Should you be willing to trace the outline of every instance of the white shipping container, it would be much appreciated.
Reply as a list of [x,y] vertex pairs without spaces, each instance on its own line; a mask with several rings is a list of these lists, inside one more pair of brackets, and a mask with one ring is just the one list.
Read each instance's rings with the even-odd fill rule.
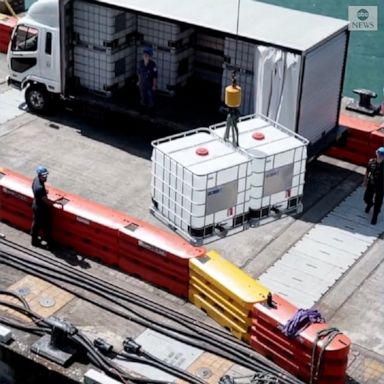
[[224,54],[228,65],[234,66],[247,71],[254,73],[256,44],[247,42],[240,39],[225,37]]
[[164,48],[173,47],[182,47],[191,43],[191,38],[194,33],[194,29],[189,27],[184,29],[182,24],[163,21],[158,19],[139,15],[137,22],[137,30],[142,36],[143,41],[146,43],[150,43],[155,46]]
[[195,63],[194,73],[194,77],[200,80],[203,80],[207,82],[217,84],[221,84],[222,82],[222,69],[219,71],[209,69],[199,66],[198,63]]
[[151,191],[153,204],[152,211],[155,215],[175,228],[184,236],[194,243],[201,242],[208,238],[222,234],[237,232],[246,228],[250,203],[251,179],[250,158],[244,153],[211,133],[208,129],[201,128],[181,135],[176,135],[161,139],[153,142],[152,165],[152,182]]
[[[194,61],[193,48],[190,48],[181,50],[167,49],[153,49],[153,60],[155,61],[158,73],[158,90],[164,92],[171,92],[180,86],[184,86],[189,78],[193,75]],[[143,52],[144,46],[137,46],[137,66],[143,58]]]
[[[239,147],[247,153],[252,159],[252,181],[250,211],[250,220],[253,225],[260,220],[276,213],[279,215],[288,213],[295,214],[301,212],[302,208],[301,202],[303,193],[308,141],[263,116],[250,115],[244,118],[238,123],[239,137]],[[221,123],[210,127],[215,134],[222,138],[225,136],[226,123]]]
[[224,59],[223,56],[220,56],[216,54],[195,49],[195,61],[206,65],[210,67],[222,68]]
[[126,80],[135,74],[136,47],[128,47],[112,53],[90,49],[80,46],[74,46],[74,74],[79,80],[81,86],[90,90],[102,93],[108,95],[115,90],[121,88],[125,85]]
[[201,33],[197,32],[196,35],[196,46],[203,48],[211,50],[211,51],[224,52],[224,37],[212,36],[208,34],[204,33]]
[[87,44],[101,48],[110,46],[114,41],[114,46],[120,46],[128,43],[127,36],[136,31],[136,22],[137,16],[129,12],[81,1],[76,1],[74,4],[73,26],[74,32],[78,34],[79,42],[83,44]]
[[222,84],[222,78],[224,58],[224,37],[211,36],[204,33],[197,33],[196,36],[195,49],[194,53],[195,59],[194,75],[197,79],[206,81],[211,83],[218,84]]

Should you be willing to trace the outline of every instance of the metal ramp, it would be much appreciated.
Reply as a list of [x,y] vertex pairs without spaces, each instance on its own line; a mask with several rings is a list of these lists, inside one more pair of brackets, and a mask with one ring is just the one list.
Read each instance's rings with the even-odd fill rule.
[[363,201],[364,187],[359,187],[319,223],[314,226],[306,235],[291,248],[272,266],[260,276],[259,280],[273,291],[285,297],[300,308],[311,308],[336,282],[367,250],[384,230],[384,221],[383,214],[379,215],[377,226],[370,225],[371,214],[364,213],[365,205]]

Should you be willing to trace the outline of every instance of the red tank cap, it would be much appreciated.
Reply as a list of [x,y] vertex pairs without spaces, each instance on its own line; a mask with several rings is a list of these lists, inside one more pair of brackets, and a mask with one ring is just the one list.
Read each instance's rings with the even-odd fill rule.
[[197,155],[202,156],[207,156],[209,153],[208,149],[207,149],[203,147],[200,147],[195,150],[197,151],[195,151]]
[[252,134],[252,138],[256,140],[262,140],[266,137],[265,136],[262,132],[256,132]]

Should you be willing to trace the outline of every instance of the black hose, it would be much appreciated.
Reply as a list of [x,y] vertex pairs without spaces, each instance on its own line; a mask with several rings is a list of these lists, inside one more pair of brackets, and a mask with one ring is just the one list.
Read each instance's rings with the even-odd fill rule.
[[[162,333],[186,343],[216,354],[226,358],[244,366],[263,372],[267,371],[270,373],[287,378],[287,374],[279,369],[270,367],[264,362],[261,363],[257,361],[256,357],[253,359],[233,349],[211,338],[211,344],[215,344],[215,346],[209,345],[203,341],[197,342],[186,339],[178,334],[169,330],[167,332],[162,328],[171,328],[167,326],[156,324],[141,318],[135,318],[103,304],[78,293],[73,292],[85,300],[89,301],[98,306],[150,328],[154,329]],[[62,271],[56,273],[60,275],[49,279],[46,271],[43,273],[38,270],[35,274],[55,284],[56,283],[55,279],[68,282],[77,286],[83,287],[85,285],[71,279],[63,277]],[[28,273],[35,269],[36,264],[45,267],[41,265],[28,259],[28,264],[24,264],[25,268],[20,268],[20,261],[12,264],[15,268],[22,269]],[[110,295],[101,294],[99,291],[86,286],[85,288],[94,292],[110,301],[115,302],[127,310],[127,307],[118,302]],[[16,256],[3,251],[0,251],[4,256],[20,258],[20,256]],[[45,269],[53,269],[48,265],[46,264]],[[299,382],[296,378],[294,382],[295,383]],[[191,334],[188,336],[194,338]],[[71,291],[70,289],[66,288],[67,290]],[[289,384],[291,381],[287,381]]]
[[[94,347],[90,340],[77,329],[75,335],[68,335],[68,338],[77,344],[83,347],[87,352],[90,359],[94,364],[118,379],[125,378],[124,383],[127,379],[131,383],[144,383],[169,384],[166,382],[157,380],[139,379],[130,376],[125,371],[105,357],[97,350]],[[24,307],[30,307],[21,296],[13,292],[1,291],[2,295],[8,295],[17,298],[24,305],[22,306],[10,302],[0,301],[0,305],[8,307],[24,315],[31,317],[35,321],[44,322],[43,318],[29,309]],[[45,327],[32,326],[27,325],[20,321],[14,320],[0,316],[0,323],[5,324],[30,333],[44,334],[51,333],[52,329],[52,325]]]
[[[49,276],[51,276],[55,279],[58,279],[67,283],[75,285],[84,289],[90,290],[94,293],[120,306],[134,314],[138,318],[133,318],[132,316],[128,317],[129,320],[137,322],[144,326],[157,330],[162,333],[164,333],[163,329],[168,329],[172,337],[177,337],[176,332],[186,337],[192,337],[201,341],[204,345],[207,338],[212,336],[210,335],[198,335],[180,330],[175,331],[174,327],[162,323],[153,324],[155,323],[142,319],[142,314],[123,304],[115,299],[114,295],[102,293],[102,289],[96,285],[85,283],[63,275],[62,271],[59,272],[49,265],[44,266],[40,264],[40,266],[50,270],[59,276],[56,276],[48,275],[45,271],[43,278],[47,280]],[[19,257],[0,250],[0,252],[9,257]],[[240,348],[245,349],[246,353],[253,352],[250,348],[244,348],[241,344]],[[226,347],[226,346],[217,342],[217,347],[221,349]],[[28,261],[30,268],[34,268],[35,262]],[[92,301],[95,305],[105,308],[98,302]],[[230,349],[228,352],[233,354],[233,349]],[[202,344],[198,344],[198,348],[202,346]],[[118,310],[116,314],[121,314]],[[184,338],[184,342],[189,343]],[[156,326],[160,327],[162,328],[156,328]],[[127,315],[124,315],[127,319]],[[85,300],[90,300],[86,298]]]
[[26,309],[30,310],[30,307],[27,301],[22,296],[10,291],[2,290],[0,290],[0,295],[12,296],[13,297],[20,301]]
[[[139,378],[131,376],[120,367],[102,354],[95,348],[90,340],[84,335],[80,333],[79,333],[70,337],[79,344],[83,346],[88,352],[94,356],[96,356],[98,361],[101,362],[101,366],[104,366],[106,370],[116,378],[122,377],[134,383],[142,383],[165,384],[169,384],[169,382],[160,380],[156,380],[147,378]],[[116,370],[117,374],[113,372]]]
[[14,328],[22,331],[34,333],[39,335],[49,333],[50,329],[48,328],[39,327],[37,326],[24,324],[15,320],[13,320],[0,316],[0,323]]
[[[99,306],[145,326],[155,329],[164,334],[170,334],[163,329],[168,328],[162,324],[160,325],[140,318],[141,314],[139,314],[116,300],[113,295],[101,293],[99,284],[93,284],[79,283],[79,281],[63,276],[63,270],[58,271],[49,265],[44,265],[28,260],[28,266],[19,261],[13,262],[14,258],[23,260],[27,262],[24,258],[9,253],[1,250],[2,256],[12,260],[5,260],[16,268],[21,269],[28,273],[36,274],[47,280],[57,284],[57,279],[91,291],[113,302],[134,313],[139,318],[135,318],[110,307],[90,299],[78,293],[76,295]],[[213,347],[206,344],[205,339],[201,340],[201,336],[197,337],[184,332],[187,336],[200,339],[203,344],[191,341],[179,336],[172,332],[172,337],[198,347],[217,354],[249,368],[253,369],[257,368],[262,371],[267,371],[279,376],[283,375],[287,383],[297,383],[301,382],[295,378],[287,376],[288,374],[279,369],[268,367],[264,361],[260,363],[251,358],[249,352],[248,356],[229,348],[216,340],[211,335],[211,344],[217,344]],[[40,272],[39,267],[52,270],[54,274],[60,274],[58,276],[50,274],[48,277],[46,272]],[[20,268],[20,263],[25,266]],[[74,292],[67,288],[65,288],[69,291]],[[8,247],[12,248],[9,244]],[[78,276],[80,276],[78,271]]]
[[191,384],[207,384],[203,380],[187,372],[161,360],[154,357],[144,352],[140,355],[129,354],[124,352],[118,353],[118,357],[124,358],[125,360],[137,362],[144,364],[150,365],[159,369],[174,376],[187,381]]
[[[139,317],[133,317],[111,307],[91,299],[87,296],[71,290],[67,288],[63,288],[81,298],[109,311],[123,317],[176,339],[182,342],[219,355],[244,366],[247,360],[249,369],[256,369],[260,370],[271,369],[275,375],[277,371],[258,362],[253,359],[248,359],[249,356],[245,356],[239,352],[211,338],[211,344],[207,344],[200,336],[192,335],[185,332],[178,331],[174,331],[172,327],[165,324],[157,324]],[[28,261],[28,264],[24,264],[25,268],[20,268],[20,261],[16,262],[10,262],[7,260],[6,264],[22,270],[40,277],[54,284],[58,284],[56,280],[64,281],[82,288],[87,289],[87,285],[63,276],[62,272],[56,272],[59,276],[53,276],[45,271],[43,272],[35,271],[34,262]],[[120,303],[109,295],[103,294],[99,291],[91,289],[88,286],[88,289],[108,300],[117,304],[127,310],[132,310],[128,307]],[[185,338],[188,337],[201,340],[199,343]],[[6,256],[6,252],[0,250],[0,255]],[[15,257],[8,253],[8,257]],[[185,337],[181,337],[180,333],[183,333]],[[48,266],[46,269],[53,269]],[[164,328],[169,330],[165,332]],[[216,344],[213,348],[211,345]],[[135,315],[140,316],[140,314]]]
[[28,316],[34,321],[37,319],[38,321],[46,324],[46,323],[45,319],[41,317],[41,316],[34,312],[29,309],[20,306],[14,303],[1,300],[0,301],[0,305],[9,307],[10,308],[20,312],[25,315]]
[[[92,275],[85,272],[80,272],[50,257],[50,265],[54,264],[70,272],[71,274],[79,276],[82,278],[86,277],[87,282],[93,282],[100,286],[102,286],[109,291],[114,290],[116,296],[132,303],[133,304],[157,313],[174,321],[177,320],[187,327],[198,333],[203,333],[202,330],[214,333],[221,337],[226,339],[233,343],[237,344],[243,348],[253,351],[250,346],[246,345],[241,341],[237,339],[232,335],[222,330],[201,322],[190,316],[178,312],[147,298],[142,297],[138,294],[134,294],[118,286],[95,277]],[[48,257],[35,251],[32,251],[9,240],[5,242],[12,244],[12,248],[17,248],[24,253],[39,259],[46,263]]]

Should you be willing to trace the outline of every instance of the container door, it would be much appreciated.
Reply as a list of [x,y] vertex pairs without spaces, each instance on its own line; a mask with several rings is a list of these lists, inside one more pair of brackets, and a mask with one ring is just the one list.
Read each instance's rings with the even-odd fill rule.
[[347,32],[343,32],[333,38],[306,55],[305,58],[301,97],[300,100],[300,111],[298,123],[298,133],[308,139],[314,144],[327,134],[338,126],[338,117],[344,74],[345,58],[348,36]]
[[69,0],[63,0],[59,2],[60,28],[60,56],[61,60],[60,64],[61,70],[61,78],[62,90],[65,95],[67,95],[71,92],[69,88],[72,83],[73,85],[74,75],[74,67],[73,63],[74,51],[73,47],[74,45],[73,20],[73,1]]

